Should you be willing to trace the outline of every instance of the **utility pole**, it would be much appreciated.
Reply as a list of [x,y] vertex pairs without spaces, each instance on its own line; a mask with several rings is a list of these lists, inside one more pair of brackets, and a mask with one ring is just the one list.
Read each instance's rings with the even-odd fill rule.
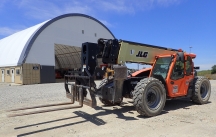
[[191,50],[192,46],[188,47],[190,48],[190,52],[191,54]]

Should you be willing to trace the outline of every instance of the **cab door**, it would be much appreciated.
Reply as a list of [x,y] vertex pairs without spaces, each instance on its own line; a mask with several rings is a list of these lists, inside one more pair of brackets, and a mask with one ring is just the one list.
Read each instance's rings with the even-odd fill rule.
[[171,68],[169,75],[170,74],[167,80],[167,87],[169,96],[172,97],[183,96],[187,94],[188,86],[186,86],[185,71],[185,64],[183,60],[176,60],[174,64],[172,65],[171,66],[172,70]]
[[4,82],[4,70],[2,68],[1,72],[2,70],[2,82]]
[[192,81],[194,77],[193,70],[194,66],[193,65],[192,58],[190,56],[186,56],[185,65],[185,78],[186,82],[185,83],[188,90],[189,86],[189,85],[191,81]]

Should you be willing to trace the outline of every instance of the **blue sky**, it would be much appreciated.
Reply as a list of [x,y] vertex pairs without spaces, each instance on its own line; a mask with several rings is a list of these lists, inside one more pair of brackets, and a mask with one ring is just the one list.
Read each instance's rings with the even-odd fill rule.
[[216,0],[138,0],[61,0],[1,0],[0,5],[0,39],[19,31],[60,15],[68,13],[81,13],[89,15],[99,20],[109,28],[118,39],[123,39],[143,43],[144,43],[178,49],[180,48],[189,53],[191,47],[191,51],[198,55],[194,62],[196,66],[200,66],[202,70],[209,69],[216,64],[216,52],[215,54],[216,46]]

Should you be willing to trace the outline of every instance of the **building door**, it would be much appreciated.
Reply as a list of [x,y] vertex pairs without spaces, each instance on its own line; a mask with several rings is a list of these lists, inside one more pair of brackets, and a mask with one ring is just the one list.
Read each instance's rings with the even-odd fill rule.
[[11,69],[11,82],[14,83],[14,75],[15,77],[14,73],[14,69]]
[[2,76],[2,82],[4,82],[4,70],[1,70]]

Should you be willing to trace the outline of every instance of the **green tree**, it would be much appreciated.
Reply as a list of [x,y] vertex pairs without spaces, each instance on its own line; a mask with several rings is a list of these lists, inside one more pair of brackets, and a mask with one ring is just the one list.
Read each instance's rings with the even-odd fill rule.
[[211,74],[215,74],[216,72],[216,65],[212,66]]

